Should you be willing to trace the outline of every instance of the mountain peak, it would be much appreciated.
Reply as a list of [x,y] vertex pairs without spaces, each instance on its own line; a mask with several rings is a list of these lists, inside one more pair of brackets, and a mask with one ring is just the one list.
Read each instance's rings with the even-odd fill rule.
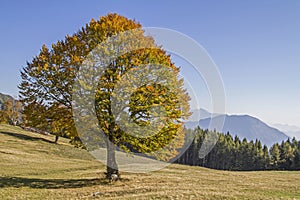
[[223,114],[212,113],[206,110],[206,109],[201,108],[199,109],[195,109],[191,111],[192,113],[192,114],[189,119],[189,121],[195,122],[203,119],[215,117]]
[[[226,133],[228,132],[233,136],[237,135],[241,139],[245,138],[250,141],[251,140],[255,141],[257,139],[261,141],[264,145],[270,146],[275,143],[280,142],[289,138],[285,133],[274,128],[268,125],[259,119],[255,117],[246,114],[242,115],[238,115],[236,114],[232,115],[222,114],[212,114],[207,111],[203,109],[198,109],[204,114],[199,113],[201,117],[199,121],[189,121],[186,125],[187,128],[194,128],[199,125],[203,129],[215,130],[222,133]],[[214,121],[220,121],[220,120],[224,121],[224,126],[220,128],[214,127],[211,122]],[[203,118],[205,115],[206,113],[206,118]]]

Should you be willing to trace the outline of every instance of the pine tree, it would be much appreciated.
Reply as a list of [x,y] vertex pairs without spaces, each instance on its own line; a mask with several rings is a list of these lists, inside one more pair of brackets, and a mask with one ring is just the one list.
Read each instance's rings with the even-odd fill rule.
[[279,169],[281,162],[281,154],[279,145],[277,143],[273,145],[270,149],[270,163],[273,169]]
[[299,140],[296,146],[295,145],[294,158],[294,169],[296,170],[300,170],[300,142]]
[[294,159],[294,149],[293,149],[290,141],[289,138],[286,142],[282,142],[281,147],[280,145],[281,154],[280,152],[281,163],[281,167],[282,169],[286,169],[288,170],[292,168]]
[[264,144],[263,151],[263,168],[261,169],[269,169],[270,159],[269,151],[267,146],[265,145]]

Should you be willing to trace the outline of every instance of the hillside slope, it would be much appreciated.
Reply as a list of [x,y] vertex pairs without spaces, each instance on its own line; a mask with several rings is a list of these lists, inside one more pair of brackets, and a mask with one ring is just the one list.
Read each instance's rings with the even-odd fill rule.
[[300,199],[300,172],[238,172],[218,171],[197,167],[193,167],[173,164],[162,170],[155,172],[144,174],[136,174],[122,173],[122,180],[111,184],[104,179],[105,166],[93,159],[85,150],[77,149],[71,146],[66,139],[61,139],[57,145],[52,142],[54,140],[53,136],[46,136],[24,131],[22,129],[6,125],[0,125],[0,199],[113,199],[277,199]]

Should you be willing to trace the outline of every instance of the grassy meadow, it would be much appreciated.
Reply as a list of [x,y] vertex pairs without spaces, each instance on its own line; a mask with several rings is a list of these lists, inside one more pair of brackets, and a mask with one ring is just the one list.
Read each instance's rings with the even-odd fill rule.
[[84,150],[75,148],[69,144],[67,139],[60,139],[58,144],[53,144],[54,136],[50,136],[42,135],[25,131],[20,128],[7,125],[0,125],[0,199],[300,199],[300,171],[275,171],[241,172],[218,171],[199,167],[193,167],[173,164],[159,171],[148,173],[122,173],[122,180],[112,183],[109,182],[104,178],[105,166],[94,159],[89,153]]

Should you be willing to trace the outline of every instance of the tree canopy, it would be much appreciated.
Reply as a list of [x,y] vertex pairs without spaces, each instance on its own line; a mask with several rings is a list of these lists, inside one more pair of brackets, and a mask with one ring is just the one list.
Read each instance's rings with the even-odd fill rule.
[[[92,19],[87,25],[71,36],[67,35],[64,40],[60,40],[49,48],[43,45],[38,55],[33,58],[21,72],[22,81],[19,86],[20,92],[20,98],[24,105],[24,112],[26,116],[26,124],[48,130],[59,135],[68,135],[73,141],[80,136],[75,127],[75,121],[73,117],[74,105],[73,92],[78,92],[74,85],[82,76],[90,76],[89,73],[77,74],[89,61],[95,61],[99,56],[106,61],[100,60],[101,64],[92,62],[93,68],[102,67],[101,73],[96,76],[97,87],[92,88],[94,95],[92,100],[95,110],[95,114],[98,120],[98,125],[101,130],[107,149],[107,177],[110,178],[112,174],[119,174],[115,157],[116,146],[128,152],[131,151],[145,153],[163,160],[167,160],[175,156],[178,148],[183,145],[184,137],[183,125],[184,121],[189,115],[189,96],[183,88],[183,80],[178,77],[180,69],[172,63],[171,58],[162,47],[156,45],[154,39],[144,34],[141,24],[117,14],[109,14],[97,20]],[[110,40],[123,33],[116,47]],[[134,37],[129,40],[121,39],[129,33],[134,33]],[[141,135],[140,130],[146,130],[150,124],[157,129],[150,129]],[[107,60],[112,54],[111,50],[118,52],[117,56]],[[81,83],[80,87],[86,90],[90,85]],[[120,108],[118,101],[122,102]],[[102,47],[106,47],[105,52]],[[130,51],[125,51],[126,47]]]

